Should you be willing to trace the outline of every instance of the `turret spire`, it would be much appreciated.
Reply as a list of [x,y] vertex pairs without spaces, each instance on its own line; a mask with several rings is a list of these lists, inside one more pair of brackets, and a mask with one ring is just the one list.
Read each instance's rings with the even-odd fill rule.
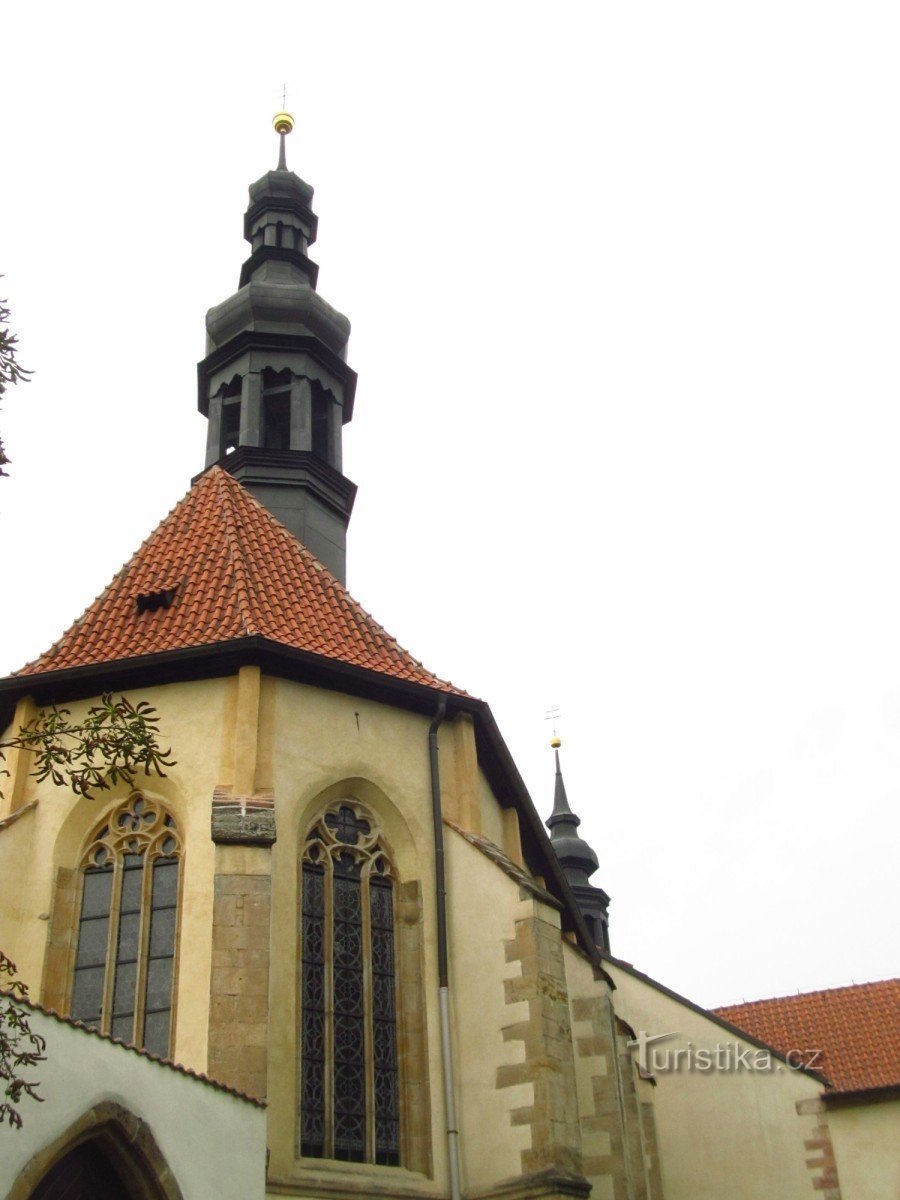
[[317,219],[312,210],[313,188],[286,167],[285,139],[294,127],[294,117],[282,108],[272,121],[280,140],[278,166],[251,185],[243,233],[252,250],[241,271],[237,292],[207,313],[207,357],[198,365],[199,409],[209,419],[206,467],[218,463],[233,475],[342,581],[346,582],[346,532],[357,488],[342,474],[342,428],[352,417],[356,377],[345,361],[351,323],[316,293],[318,268],[307,254],[316,237]]
[[593,849],[577,832],[581,820],[569,806],[561,768],[559,750],[562,741],[555,735],[550,743],[554,751],[556,768],[553,810],[546,823],[550,831],[550,839],[564,872],[594,940],[600,949],[609,952],[608,915],[609,897],[606,892],[590,883],[588,878],[598,869],[599,861]]
[[560,765],[559,748],[562,740],[555,736],[550,744],[554,750],[556,770],[553,811],[546,824],[552,829],[557,824],[566,821],[572,825],[573,829],[580,825],[580,819],[572,813],[568,803],[566,791]]

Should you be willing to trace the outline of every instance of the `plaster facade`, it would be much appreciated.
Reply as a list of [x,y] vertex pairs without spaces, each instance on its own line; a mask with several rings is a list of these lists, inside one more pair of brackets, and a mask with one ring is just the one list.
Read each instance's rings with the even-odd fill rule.
[[892,1200],[900,1195],[900,1100],[895,1099],[879,1103],[864,1104],[829,1109],[827,1120],[840,1186],[841,1200]]
[[[250,1094],[264,1098],[269,1195],[430,1197],[448,1195],[449,1173],[437,989],[436,887],[427,716],[362,697],[269,675],[248,665],[223,678],[148,687],[141,695],[157,708],[164,739],[177,763],[165,778],[148,780],[144,793],[174,814],[183,843],[173,1059]],[[472,719],[464,715],[442,724],[438,737],[446,851],[451,1037],[465,1196],[592,1196],[613,1200],[799,1198],[828,1183],[809,1147],[822,1139],[821,1083],[778,1062],[772,1071],[640,1072],[631,1043],[637,1032],[678,1034],[666,1048],[753,1044],[615,960],[592,960],[562,928],[560,903],[525,859],[519,813],[498,801],[479,759]],[[304,837],[324,808],[345,797],[363,805],[376,823],[396,873],[396,960],[403,1166],[390,1167],[302,1158],[298,1149],[300,1054],[298,883]],[[26,776],[25,755],[15,762],[0,821],[0,873],[18,886],[0,889],[0,942],[37,1000],[66,1012],[76,939],[79,855],[99,820],[127,794],[123,789],[79,800]],[[846,1200],[879,1200],[893,1184],[887,1146],[896,1105],[866,1124],[853,1109],[828,1115]],[[876,1151],[883,1163],[874,1177],[866,1164]]]
[[167,1197],[189,1200],[263,1200],[265,1193],[265,1109],[101,1037],[60,1022],[35,1010],[28,1015],[32,1029],[46,1040],[46,1061],[39,1065],[41,1106],[29,1105],[21,1131],[0,1126],[0,1194],[8,1200],[26,1200],[46,1169],[80,1138],[92,1136],[104,1128],[115,1135],[123,1156],[141,1160]]
[[726,1195],[735,1200],[791,1200],[813,1193],[813,1179],[806,1161],[811,1157],[805,1142],[814,1138],[818,1123],[815,1112],[797,1110],[817,1101],[823,1086],[814,1078],[772,1057],[772,1069],[689,1069],[686,1051],[704,1050],[715,1056],[717,1046],[735,1047],[728,1059],[736,1064],[738,1050],[746,1051],[752,1062],[761,1047],[621,965],[609,961],[607,968],[616,986],[615,1011],[637,1033],[677,1035],[655,1044],[662,1055],[682,1051],[681,1061],[670,1070],[654,1071],[654,1103],[663,1189],[666,1200],[711,1200]]

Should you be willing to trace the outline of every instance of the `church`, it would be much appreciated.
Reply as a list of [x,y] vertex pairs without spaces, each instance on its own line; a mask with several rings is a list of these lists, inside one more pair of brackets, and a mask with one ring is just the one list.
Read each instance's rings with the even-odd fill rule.
[[555,793],[543,824],[487,704],[429,672],[346,591],[347,535],[357,488],[342,472],[342,431],[353,416],[356,375],[348,364],[349,321],[317,293],[313,189],[286,166],[290,114],[278,113],[279,164],[251,185],[243,232],[250,248],[235,293],[210,310],[196,398],[208,428],[205,463],[188,491],[85,613],[40,657],[0,684],[7,736],[52,703],[80,712],[108,692],[152,703],[175,762],[167,774],[84,799],[35,779],[27,752],[12,752],[0,813],[0,944],[29,988],[29,1024],[46,1039],[46,1061],[35,1068],[42,1103],[22,1100],[23,1129],[0,1130],[0,1194],[12,1200],[125,1197],[256,1200],[278,1196],[423,1200],[692,1200],[811,1197],[886,1200],[900,1189],[895,1153],[900,1105],[900,1063],[877,1072],[866,1055],[884,1027],[861,1012],[896,1016],[897,988],[841,998],[855,1048],[838,1083],[815,1060],[818,1025],[786,1033],[780,1012],[707,1012],[611,954],[608,895],[590,880],[599,866],[566,793],[557,741]]

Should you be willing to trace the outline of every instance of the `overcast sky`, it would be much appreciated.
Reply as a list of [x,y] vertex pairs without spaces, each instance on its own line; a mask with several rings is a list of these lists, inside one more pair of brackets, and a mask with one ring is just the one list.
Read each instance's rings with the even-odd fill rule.
[[894,3],[758,0],[752,3],[293,3],[15,6],[3,15],[0,271],[32,382],[8,394],[0,420],[13,465],[0,490],[2,672],[44,651],[97,594],[203,468],[206,422],[196,413],[196,363],[204,354],[204,312],[237,288],[247,187],[278,157],[270,122],[285,82],[296,123],[287,162],[317,189],[319,292],[352,320],[349,363],[360,373],[355,415],[345,434],[345,471],[360,487],[349,535],[349,586],[361,603],[430,668],[489,701],[542,816],[552,804],[553,768],[545,710],[558,705],[568,796],[602,862],[594,881],[610,892],[612,950],[692,999],[710,1005],[885,977],[897,973],[898,798],[900,794],[900,219],[900,11]]

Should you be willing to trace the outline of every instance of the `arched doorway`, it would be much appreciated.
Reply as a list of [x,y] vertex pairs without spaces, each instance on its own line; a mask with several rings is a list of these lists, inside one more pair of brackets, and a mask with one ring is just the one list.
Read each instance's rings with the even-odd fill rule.
[[77,1146],[51,1167],[32,1194],[31,1200],[131,1200],[134,1194],[123,1181],[96,1141],[89,1141]]
[[63,1135],[34,1156],[19,1176],[6,1200],[183,1200],[182,1194],[147,1123],[115,1102],[102,1102],[89,1110]]

